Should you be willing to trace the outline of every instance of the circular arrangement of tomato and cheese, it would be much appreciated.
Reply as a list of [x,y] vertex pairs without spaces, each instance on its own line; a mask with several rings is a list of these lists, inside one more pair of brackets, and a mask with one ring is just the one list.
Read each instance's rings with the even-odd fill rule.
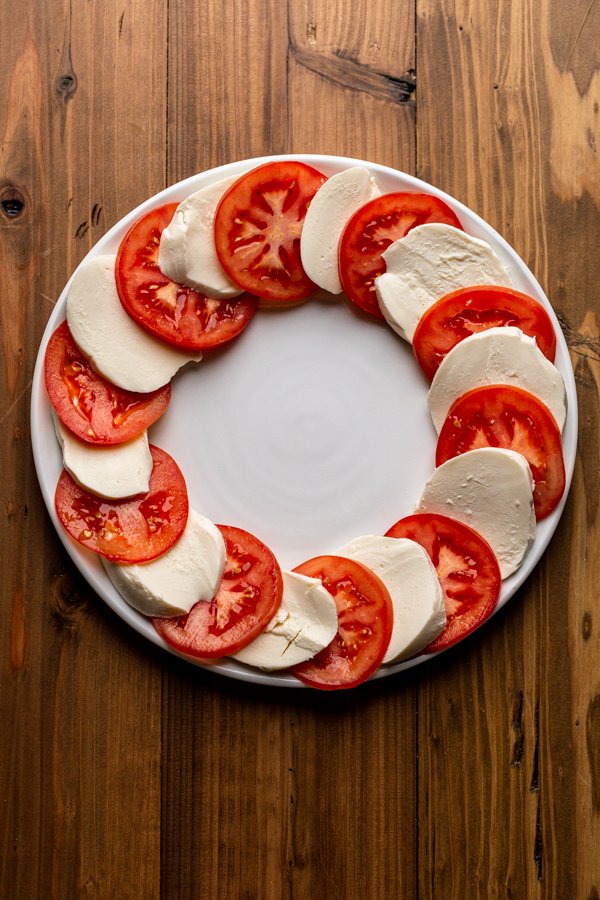
[[[266,672],[287,671],[305,685],[324,690],[355,688],[384,666],[447,649],[475,631],[497,608],[502,582],[520,568],[535,539],[537,523],[558,508],[566,488],[562,435],[567,416],[565,382],[554,362],[556,335],[549,313],[539,301],[515,289],[510,271],[490,244],[470,232],[455,210],[437,196],[421,192],[384,192],[368,166],[350,165],[330,177],[302,161],[275,160],[207,185],[177,203],[157,204],[133,223],[114,254],[89,255],[77,269],[68,289],[65,318],[46,343],[43,375],[64,464],[53,499],[58,520],[74,542],[101,558],[106,574],[125,602],[150,622],[167,647],[197,662],[229,658]],[[430,386],[427,403],[438,441],[430,475],[414,509],[397,509],[398,519],[384,534],[362,534],[286,571],[260,537],[233,524],[217,525],[189,504],[185,475],[169,453],[149,442],[149,432],[168,408],[178,370],[234,342],[264,306],[281,308],[306,300],[318,289],[341,296],[408,342]]]

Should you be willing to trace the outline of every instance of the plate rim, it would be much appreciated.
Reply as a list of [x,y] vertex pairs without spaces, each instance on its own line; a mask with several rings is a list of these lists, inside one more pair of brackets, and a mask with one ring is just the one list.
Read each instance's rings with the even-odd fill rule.
[[[32,382],[30,413],[31,442],[35,469],[43,499],[53,525],[71,560],[90,586],[119,618],[156,646],[197,667],[233,679],[272,687],[307,688],[292,676],[252,669],[230,658],[211,665],[201,663],[169,646],[156,632],[147,618],[133,609],[117,593],[96,556],[75,543],[60,525],[54,507],[54,487],[50,488],[43,476],[43,448],[38,431],[45,407],[49,404],[45,390],[43,374],[44,353],[49,338],[64,314],[67,293],[76,272],[85,260],[102,253],[146,211],[167,201],[174,202],[173,195],[188,196],[192,191],[235,174],[241,174],[267,162],[295,160],[336,172],[354,166],[367,167],[375,175],[403,179],[414,192],[429,193],[441,199],[462,218],[483,231],[505,260],[531,282],[536,297],[549,312],[557,337],[557,360],[559,348],[563,358],[560,370],[564,380],[567,399],[567,416],[563,434],[563,451],[566,481],[564,493],[556,509],[543,523],[543,538],[539,533],[522,566],[503,583],[500,598],[492,614],[480,628],[501,610],[532,573],[545,551],[560,521],[571,487],[576,457],[578,430],[578,409],[575,379],[567,343],[552,305],[535,276],[514,249],[489,223],[460,201],[428,182],[389,166],[351,157],[324,154],[286,153],[238,160],[205,170],[166,187],[142,202],[113,225],[85,255],[64,286],[45,327],[37,353]],[[401,673],[434,659],[446,650],[431,654],[420,654],[410,659],[379,668],[369,681]]]

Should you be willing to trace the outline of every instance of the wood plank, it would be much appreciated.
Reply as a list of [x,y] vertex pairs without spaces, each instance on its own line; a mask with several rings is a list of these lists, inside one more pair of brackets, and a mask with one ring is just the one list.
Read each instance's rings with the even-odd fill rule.
[[171,4],[169,9],[168,148],[168,179],[171,183],[211,167],[244,158],[287,151],[287,118],[286,70],[287,66],[287,5],[276,0],[224,3],[219,0],[194,0],[184,4]]
[[[162,889],[164,896],[222,898],[343,896],[349,898],[414,897],[416,788],[414,687],[411,679],[380,683],[342,698],[259,688],[225,681],[169,660],[164,669],[163,736],[167,765],[163,769],[163,805]],[[363,2],[355,3],[350,17],[343,2],[251,2],[228,4],[213,0],[170,5],[169,78],[169,181],[174,181],[207,167],[239,158],[296,150],[362,156],[410,170],[414,164],[414,110],[409,89],[414,63],[414,6],[409,2],[390,9]]]
[[305,1],[290,3],[289,36],[289,119],[288,142],[290,150],[326,153],[363,158],[413,173],[415,162],[415,107],[412,93],[414,86],[414,2],[404,2],[385,6],[364,1],[354,3],[350,16],[344,3],[330,4]]
[[575,480],[565,514],[548,552],[532,577],[495,622],[429,670],[419,691],[420,805],[420,897],[597,897],[600,874],[598,807],[599,761],[598,639],[593,606],[598,574],[598,326],[596,313],[600,265],[595,244],[600,196],[597,163],[600,91],[597,6],[584,0],[566,6],[557,0],[516,4],[501,0],[479,5],[462,0],[445,0],[438,4],[417,0],[418,91],[418,173],[458,197],[491,222],[513,244],[544,286],[563,322],[576,371],[583,424]]
[[[2,422],[1,475],[6,503],[0,526],[3,551],[2,609],[5,628],[0,629],[1,714],[4,725],[0,732],[2,818],[0,825],[0,894],[9,897],[122,897],[157,896],[159,879],[160,774],[160,671],[143,644],[124,628],[78,577],[59,544],[43,507],[29,450],[29,386],[39,340],[54,301],[76,263],[103,232],[127,210],[163,185],[165,160],[166,21],[163,3],[74,4],[50,0],[42,9],[35,3],[22,3],[17,17],[11,3],[0,3],[0,19],[12,25],[0,32],[3,67],[0,77],[0,188],[25,201],[20,215],[8,216],[0,208],[0,270],[2,350],[0,418]],[[130,91],[130,85],[143,83],[144,91]]]
[[414,692],[412,684],[381,683],[340,698],[310,696],[230,682],[174,664],[165,673],[164,746],[169,765],[164,768],[162,890],[179,897],[315,897],[337,891],[348,897],[386,897],[391,884],[396,897],[414,896],[414,823],[416,794],[414,766]]

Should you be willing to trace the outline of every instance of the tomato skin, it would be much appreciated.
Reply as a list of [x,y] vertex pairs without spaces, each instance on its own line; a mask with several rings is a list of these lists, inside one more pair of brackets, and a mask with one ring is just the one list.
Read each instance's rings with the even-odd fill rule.
[[96,373],[78,348],[65,321],[59,325],[50,338],[46,350],[44,365],[45,386],[51,403],[61,422],[79,439],[92,444],[113,445],[130,440],[139,435],[159,418],[167,408],[171,397],[171,386],[167,385],[147,394],[128,391],[114,385]]
[[154,209],[147,213],[132,226],[121,242],[116,259],[115,273],[117,289],[123,307],[138,325],[154,336],[182,350],[194,351],[211,349],[233,340],[247,326],[257,307],[257,299],[246,294],[232,299],[211,299],[187,286],[175,283],[160,271],[157,263],[161,233],[173,217],[178,204],[172,203]]
[[264,164],[241,176],[222,197],[215,215],[215,240],[218,257],[222,267],[232,281],[253,294],[264,299],[285,303],[304,299],[317,289],[304,271],[300,255],[300,236],[307,209],[316,191],[327,180],[326,176],[304,163],[293,161],[279,161]]
[[444,296],[431,306],[421,317],[413,337],[413,348],[417,361],[427,378],[431,381],[445,356],[459,342],[472,334],[494,327],[513,326],[520,328],[525,334],[536,339],[539,348],[550,361],[554,362],[556,346],[556,337],[552,322],[546,310],[537,300],[511,288],[491,285],[479,285],[460,289]]
[[436,466],[475,447],[489,446],[515,450],[527,459],[535,481],[534,500],[536,518],[540,520],[550,514],[558,505],[565,488],[565,474],[560,431],[547,407],[533,395],[512,385],[492,385],[473,389],[457,399],[450,409],[439,435],[436,450]]
[[334,556],[320,556],[307,561],[295,568],[294,572],[320,579],[335,601],[338,612],[338,631],[332,642],[312,659],[291,668],[290,672],[307,686],[324,690],[348,689],[366,681],[381,664],[391,637],[393,618],[392,602],[388,590],[377,576],[366,567],[356,561]]
[[185,480],[175,461],[164,451],[150,444],[153,464],[148,493],[124,500],[106,500],[90,493],[79,486],[65,469],[61,472],[55,494],[55,506],[58,517],[66,531],[81,545],[113,562],[139,563],[149,561],[166,552],[183,533],[187,521],[189,509]]
[[490,616],[496,606],[500,592],[501,580],[498,562],[489,544],[473,529],[453,519],[433,513],[417,513],[401,519],[386,532],[386,537],[413,539],[427,551],[435,567],[443,589],[447,616],[447,626],[422,652],[432,653],[448,648],[470,634]]
[[425,224],[440,223],[447,224],[462,230],[460,222],[452,210],[443,201],[432,195],[417,193],[400,192],[381,195],[362,206],[347,223],[339,243],[339,269],[343,289],[351,301],[365,311],[379,318],[383,318],[377,299],[374,284],[375,278],[386,271],[386,264],[381,255],[391,243],[402,238],[414,227]]
[[[281,602],[283,583],[279,565],[271,550],[252,534],[236,527],[218,525],[225,542],[227,558],[224,574],[215,598],[211,602],[199,601],[186,615],[169,618],[152,618],[153,625],[164,640],[180,652],[196,658],[209,660],[233,654],[247,645],[263,630],[277,611]],[[218,621],[225,616],[224,624]]]

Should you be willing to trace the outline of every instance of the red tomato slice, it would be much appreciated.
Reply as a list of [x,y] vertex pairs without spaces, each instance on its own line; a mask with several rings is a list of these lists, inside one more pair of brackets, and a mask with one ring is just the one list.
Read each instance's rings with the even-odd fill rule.
[[444,592],[447,620],[446,629],[422,652],[431,653],[447,648],[461,640],[477,628],[489,617],[496,606],[500,591],[501,577],[497,560],[489,544],[473,529],[453,519],[435,514],[424,513],[412,515],[400,520],[388,530],[385,537],[406,538],[416,541],[426,550],[435,567]]
[[536,397],[517,387],[506,385],[493,385],[473,389],[462,396],[452,405],[439,435],[436,451],[436,467],[449,459],[473,449],[490,446],[513,450],[522,454],[529,463],[535,483],[534,502],[537,520],[542,519],[554,510],[561,499],[565,486],[565,474],[560,431],[547,407]]
[[231,299],[212,299],[186,286],[174,282],[161,272],[157,265],[161,233],[172,219],[178,204],[168,204],[152,210],[134,224],[120,244],[115,271],[118,294],[125,310],[146,331],[180,349],[193,351],[210,349],[232,340],[247,326],[257,307],[257,298],[246,295]]
[[342,285],[348,297],[360,308],[382,319],[375,291],[374,280],[387,269],[382,256],[383,251],[393,242],[405,236],[413,227],[425,224],[438,223],[448,224],[462,230],[462,226],[454,213],[443,201],[432,195],[413,193],[390,193],[373,199],[359,209],[347,223],[339,243],[339,266]]
[[393,620],[392,602],[388,591],[379,578],[365,566],[349,559],[333,556],[321,556],[310,560],[297,567],[294,571],[307,576],[320,579],[335,601],[338,613],[338,631],[332,642],[312,659],[289,670],[306,685],[325,690],[354,687],[369,678],[381,664],[390,640]]
[[150,393],[136,393],[119,388],[97,374],[75,344],[67,324],[63,322],[52,335],[46,349],[44,368],[46,389],[53,407],[62,423],[81,440],[94,444],[111,445],[128,441],[139,435],[162,415],[169,403],[171,396],[171,386],[167,385]]
[[232,185],[222,198],[215,214],[215,238],[218,257],[222,266],[232,281],[259,297],[284,302],[299,300],[311,294],[316,288],[303,270],[300,253],[300,237],[307,209],[314,194],[326,180],[326,176],[301,162],[287,161],[267,163],[249,172]]
[[283,585],[280,568],[274,555],[258,538],[238,528],[218,525],[226,545],[227,557],[224,575],[217,594],[211,602],[198,601],[187,615],[169,618],[153,618],[152,622],[158,633],[172,646],[182,653],[199,658],[214,658],[233,654],[247,645],[264,629],[276,612],[281,602]]
[[459,342],[472,334],[495,327],[516,326],[529,336],[536,338],[539,348],[552,363],[555,357],[556,338],[552,322],[545,308],[535,299],[513,289],[488,285],[479,285],[460,289],[444,296],[430,307],[420,319],[413,338],[413,347],[418,363],[428,379],[432,379],[445,356]]
[[185,480],[177,464],[165,451],[151,445],[153,464],[148,493],[120,501],[106,500],[90,493],[79,486],[65,469],[60,475],[55,494],[56,512],[65,530],[81,545],[112,561],[134,563],[149,561],[166,552],[181,535],[187,522],[189,506]]

